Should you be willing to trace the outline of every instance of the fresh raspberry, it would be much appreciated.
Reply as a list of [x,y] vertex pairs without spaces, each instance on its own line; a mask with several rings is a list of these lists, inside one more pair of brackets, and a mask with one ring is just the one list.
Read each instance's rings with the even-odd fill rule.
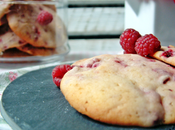
[[135,49],[138,54],[142,56],[146,56],[145,57],[153,54],[157,51],[160,50],[161,47],[160,42],[153,34],[147,34],[143,36],[138,39],[137,40],[135,45]]
[[72,69],[72,66],[67,64],[63,64],[65,65],[59,65],[55,67],[52,71],[52,75],[53,81],[57,87],[60,87],[60,83],[65,73]]
[[52,14],[47,11],[44,11],[44,10],[40,12],[37,18],[37,21],[42,25],[48,25],[51,21],[52,23],[53,18]]
[[134,48],[135,48],[135,43],[138,38],[141,37],[140,33],[137,31],[131,28],[126,29],[121,35],[120,38],[120,44],[124,50],[125,52],[125,54],[131,53],[135,54],[136,52]]

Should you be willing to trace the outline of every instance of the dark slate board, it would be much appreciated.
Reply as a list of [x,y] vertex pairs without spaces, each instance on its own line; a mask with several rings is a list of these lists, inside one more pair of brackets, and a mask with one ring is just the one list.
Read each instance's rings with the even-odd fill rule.
[[[126,127],[120,126],[109,125],[95,121],[79,113],[69,105],[69,104],[65,99],[60,90],[53,84],[51,74],[53,67],[48,67],[50,68],[46,68],[30,72],[18,78],[9,84],[3,93],[1,107],[1,112],[4,118],[14,130],[16,129],[31,130],[132,130],[145,130],[149,128],[130,127]],[[164,125],[159,127],[150,128],[148,129],[169,130],[173,130],[175,127],[174,125]],[[115,117],[118,118],[120,117]]]

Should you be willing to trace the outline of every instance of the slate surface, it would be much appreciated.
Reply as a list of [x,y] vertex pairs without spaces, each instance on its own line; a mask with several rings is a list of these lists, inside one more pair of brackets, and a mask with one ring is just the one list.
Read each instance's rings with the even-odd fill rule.
[[[48,67],[50,68],[45,68],[27,73],[13,81],[5,90],[2,97],[1,112],[3,116],[13,129],[36,130],[132,130],[145,130],[149,128],[129,127],[113,126],[97,122],[79,113],[69,105],[69,104],[65,99],[60,90],[53,84],[51,74],[53,67]],[[166,129],[171,130],[175,129],[174,125],[170,125],[166,126],[162,126],[156,127],[149,129],[157,129],[162,130]]]

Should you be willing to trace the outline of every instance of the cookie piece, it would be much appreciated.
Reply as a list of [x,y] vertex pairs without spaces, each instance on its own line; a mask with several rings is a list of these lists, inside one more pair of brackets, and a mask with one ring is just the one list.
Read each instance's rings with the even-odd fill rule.
[[56,54],[56,53],[55,49],[50,48],[46,48],[40,47],[41,48],[37,47],[33,47],[33,46],[29,44],[25,44],[25,45],[17,47],[18,50],[19,48],[19,50],[34,56],[47,56],[51,55]]
[[7,23],[7,21],[6,16],[3,16],[0,20],[0,26],[1,26]]
[[[61,20],[53,10],[40,4],[23,5],[19,4],[17,5],[13,5],[11,9],[16,11],[11,11],[11,12],[7,14],[7,19],[9,23],[10,28],[21,38],[28,42],[29,43],[33,46],[38,47],[55,48],[57,43],[61,45],[64,44],[62,39],[62,35],[63,35],[65,31],[63,28],[64,27],[62,22]],[[37,17],[40,12],[40,11],[45,10],[47,11],[53,15],[53,19],[52,22],[47,25],[40,25],[37,21]],[[56,41],[56,37],[60,37],[60,41]]]
[[171,45],[167,46],[162,46],[160,50],[161,51],[158,51],[152,55],[152,57],[162,61],[171,65],[175,66],[175,47]]
[[31,55],[24,52],[20,51],[16,48],[10,48],[12,49],[5,50],[0,56],[2,58],[12,58],[25,57],[31,56]]
[[[2,3],[4,2],[8,2],[19,1],[17,0],[0,0],[3,2],[1,3],[0,4],[0,19],[6,14],[10,12],[9,8],[14,4],[10,3]],[[53,5],[44,5],[50,8],[55,11],[56,11],[56,7]],[[46,0],[22,0],[25,1],[46,1]],[[52,0],[48,0],[47,1],[51,1]]]
[[10,48],[18,47],[23,45],[28,43],[26,42],[19,37],[13,32],[11,30],[8,26],[9,25],[2,25],[4,26],[0,26],[0,31],[1,29],[0,36],[0,53]]
[[0,19],[11,10],[8,9],[11,7],[11,4],[7,3],[2,3],[8,1],[9,1],[9,2],[14,0],[0,0],[3,2],[1,3],[0,4]]
[[64,76],[61,82],[60,88],[63,94],[72,107],[76,109],[79,112],[93,119],[98,121],[103,122],[110,124],[122,125],[127,126],[134,126],[149,127],[161,124],[166,124],[175,123],[175,99],[174,101],[175,93],[175,69],[171,66],[159,61],[154,59],[150,59],[140,56],[136,54],[124,54],[122,55],[102,55],[87,59],[76,62],[72,65],[73,69],[69,70]]

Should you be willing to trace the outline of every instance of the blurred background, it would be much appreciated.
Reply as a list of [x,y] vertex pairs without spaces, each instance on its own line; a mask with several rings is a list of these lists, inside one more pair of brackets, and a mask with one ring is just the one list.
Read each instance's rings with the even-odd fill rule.
[[70,39],[93,38],[118,38],[124,29],[124,0],[68,0],[68,34]]
[[69,38],[73,39],[80,38],[78,39],[85,38],[119,38],[120,34],[127,28],[133,28],[140,32],[142,36],[143,35],[152,33],[160,40],[162,45],[175,45],[174,40],[175,42],[175,28],[174,24],[175,18],[174,11],[175,13],[175,4],[173,0],[68,0],[68,26],[69,24],[68,30]]

